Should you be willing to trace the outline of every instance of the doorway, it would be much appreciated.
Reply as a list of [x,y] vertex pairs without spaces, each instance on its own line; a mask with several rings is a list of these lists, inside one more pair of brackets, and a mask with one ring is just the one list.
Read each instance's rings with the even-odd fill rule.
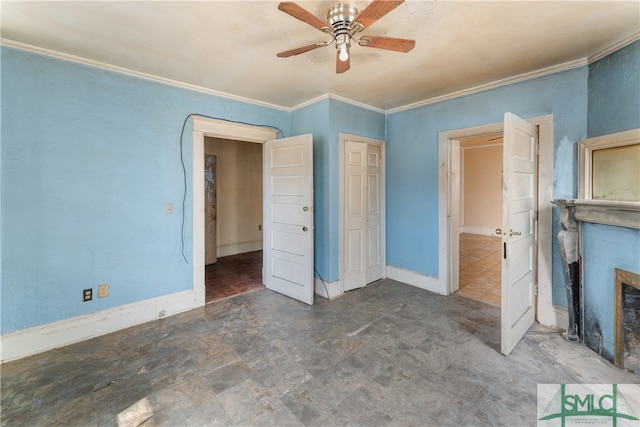
[[[183,235],[192,235],[192,247],[183,247],[184,254],[192,253],[193,259],[191,263],[193,279],[192,297],[194,301],[193,307],[204,306],[206,298],[205,273],[205,198],[204,171],[205,159],[205,137],[210,137],[257,143],[261,145],[268,141],[276,139],[277,129],[249,125],[213,119],[206,117],[195,115],[191,117],[193,128],[192,135],[192,166],[193,170],[191,185],[193,189],[192,206],[191,229],[187,230],[189,223],[187,217],[183,223]],[[185,240],[183,236],[183,245]]]
[[499,232],[502,236],[501,335],[502,353],[508,354],[535,319],[546,326],[566,327],[568,320],[566,309],[553,306],[551,277],[552,227],[551,199],[553,182],[553,115],[548,115],[524,120],[511,113],[505,113],[504,122],[443,132],[439,134],[440,185],[439,190],[440,229],[444,231],[440,236],[440,286],[444,294],[455,293],[459,287],[459,241],[456,237],[460,231],[459,199],[460,165],[460,139],[503,132],[505,140],[503,155],[503,227],[513,227]]
[[262,144],[222,138],[205,137],[204,143],[205,157],[204,167],[205,199],[205,304],[215,301],[262,288],[263,246],[262,228],[263,206],[262,184],[263,176],[263,161]]
[[[204,143],[205,137],[213,137],[258,143],[263,147],[264,196],[263,221],[263,282],[267,288],[307,303],[313,304],[314,271],[313,258],[313,158],[312,154],[313,142],[312,134],[276,139],[277,134],[282,132],[277,129],[215,119],[192,114],[192,182],[192,213],[190,225],[184,215],[188,197],[186,180],[183,210],[181,249],[185,262],[189,263],[187,253],[193,254],[192,268],[193,288],[187,298],[192,298],[192,308],[205,305],[205,228]],[[274,253],[280,251],[279,243],[268,239],[278,237],[277,223],[298,232],[299,249],[289,261],[289,266],[294,266],[297,275],[290,274],[291,270],[283,271],[275,260]],[[285,286],[278,286],[275,280],[284,277],[298,281],[289,280]],[[279,176],[274,169],[284,172],[291,171],[287,176]],[[192,235],[192,246],[187,247],[185,242]],[[279,215],[288,212],[295,213],[286,217]],[[281,202],[276,206],[274,196]],[[188,172],[183,168],[185,180]],[[291,205],[291,201],[297,202],[298,206]],[[289,199],[279,200],[282,195]]]
[[502,216],[502,168],[503,154],[502,145],[503,135],[498,133],[459,139],[460,153],[459,206],[460,228],[458,236],[459,242],[458,268],[459,286],[458,295],[500,307],[501,259],[501,238],[495,234],[495,230],[501,228]]

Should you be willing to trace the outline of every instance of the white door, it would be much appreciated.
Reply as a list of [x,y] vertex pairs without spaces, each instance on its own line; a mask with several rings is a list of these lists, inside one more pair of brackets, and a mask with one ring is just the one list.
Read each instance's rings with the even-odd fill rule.
[[367,150],[367,144],[361,142],[345,141],[345,152],[344,195],[345,199],[344,212],[344,247],[343,291],[349,291],[366,285],[367,273],[365,265],[366,259],[365,245],[366,221],[366,185],[367,168],[366,164]]
[[367,256],[366,284],[373,282],[383,277],[383,264],[382,249],[383,245],[382,222],[382,211],[384,204],[382,187],[383,188],[381,145],[367,144],[367,218],[366,222],[367,232],[366,238]]
[[384,201],[384,183],[382,169],[382,149],[380,145],[351,141],[345,141],[344,169],[344,241],[343,290],[347,291],[362,287],[383,277],[384,261],[383,249],[384,245],[383,217]]
[[267,141],[264,146],[264,271],[263,279],[265,286],[270,289],[309,304],[313,304],[314,286],[314,264],[313,183],[312,134],[307,134],[278,140]]
[[212,155],[205,155],[204,175],[205,185],[205,196],[204,200],[205,204],[205,265],[213,264],[217,262],[217,239],[216,235],[217,219],[217,210],[216,201],[217,197],[216,186],[216,156]]
[[535,321],[536,256],[537,144],[538,144],[537,127],[510,113],[505,113],[503,156],[503,199],[502,242],[503,248],[501,291],[501,352],[507,356]]

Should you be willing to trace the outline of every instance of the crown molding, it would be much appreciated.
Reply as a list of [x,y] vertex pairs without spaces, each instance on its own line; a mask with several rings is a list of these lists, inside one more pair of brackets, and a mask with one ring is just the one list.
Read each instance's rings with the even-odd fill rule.
[[386,113],[393,113],[435,103],[440,102],[507,85],[571,69],[590,64],[640,39],[640,31],[636,31],[630,35],[587,58],[583,58],[576,60],[526,73],[489,83],[421,101],[387,110]]
[[247,103],[269,108],[290,112],[291,110],[288,108],[273,104],[239,96],[207,88],[138,71],[74,55],[15,41],[3,38],[0,41],[0,45],[50,57],[119,73],[152,81],[163,84],[216,96],[228,99]]
[[591,56],[529,72],[488,83],[386,110],[356,101],[336,94],[328,93],[316,97],[292,107],[286,107],[239,96],[145,73],[74,55],[64,53],[4,38],[0,39],[0,45],[103,69],[153,81],[160,83],[259,106],[290,112],[300,109],[326,99],[333,99],[379,113],[389,114],[449,100],[472,94],[576,68],[592,63],[640,39],[640,31],[637,31]]
[[600,51],[593,55],[588,58],[588,62],[591,63],[596,61],[636,41],[640,39],[640,31],[637,31],[622,39],[616,43]]
[[476,93],[540,77],[580,67],[589,64],[586,58],[571,61],[522,74],[510,77],[489,83],[458,91],[421,101],[392,109],[386,110],[388,114],[402,111],[449,100]]
[[290,112],[303,108],[321,101],[330,98],[330,94],[329,93],[325,93],[325,94],[312,98],[302,103],[296,105],[290,108]]
[[385,114],[386,110],[379,108],[366,104],[338,95],[330,93],[326,93],[294,106],[290,108],[290,111],[294,111],[316,103],[323,100],[328,99],[332,99],[356,106],[358,107]]

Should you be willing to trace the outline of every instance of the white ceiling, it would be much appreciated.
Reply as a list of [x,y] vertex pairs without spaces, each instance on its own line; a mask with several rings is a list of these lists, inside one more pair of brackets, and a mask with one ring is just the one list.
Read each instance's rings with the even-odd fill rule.
[[[378,108],[388,110],[594,56],[623,40],[637,37],[640,27],[640,3],[636,1],[545,1],[407,1],[365,30],[363,34],[416,39],[416,47],[407,54],[357,46],[351,49],[351,69],[343,74],[335,74],[335,49],[333,45],[288,58],[277,58],[275,53],[330,38],[331,37],[277,9],[278,1],[140,1],[71,1],[67,2],[1,1],[2,42],[12,47],[22,43],[89,59],[144,73],[287,108],[295,106],[328,93],[340,96]],[[297,3],[323,20],[329,7],[341,1],[303,1]],[[349,1],[362,11],[368,1]]]

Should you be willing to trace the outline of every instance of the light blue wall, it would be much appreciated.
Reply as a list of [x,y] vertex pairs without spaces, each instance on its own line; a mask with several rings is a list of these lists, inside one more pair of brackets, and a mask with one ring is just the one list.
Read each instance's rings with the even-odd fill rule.
[[315,264],[316,272],[325,282],[333,282],[339,280],[339,196],[340,192],[339,173],[339,134],[344,133],[381,140],[385,139],[385,114],[329,98],[320,101],[292,112],[292,134],[314,133],[314,182]]
[[[585,224],[583,228],[583,280],[585,327],[585,343],[612,361],[614,349],[613,301],[614,268],[620,268],[640,274],[640,230],[603,225]],[[589,65],[589,89],[588,138],[640,127],[640,40],[629,45]]]
[[609,360],[613,362],[614,342],[614,267],[640,274],[640,230],[596,224],[585,223],[582,228],[583,270],[584,317],[585,331],[585,344],[597,351]]
[[330,164],[329,143],[329,100],[326,99],[293,111],[291,115],[292,128],[292,134],[297,135],[313,133],[314,197],[314,253],[316,274],[326,281],[333,281],[330,277],[330,248],[328,243],[331,234],[329,204],[331,198],[328,172]]
[[[439,277],[438,264],[438,134],[443,131],[500,122],[505,112],[512,112],[524,118],[554,114],[554,165],[553,198],[571,198],[576,196],[577,159],[576,142],[585,137],[587,122],[587,66],[578,68],[462,97],[388,115],[387,164],[387,264],[434,277]],[[557,242],[553,243],[553,302],[557,305],[566,306],[562,267],[558,259]],[[554,219],[554,236],[557,230],[557,212]]]
[[[192,266],[184,262],[181,253],[181,206],[183,194],[183,174],[180,162],[180,131],[185,117],[192,113],[277,127],[289,134],[290,113],[178,88],[103,70],[3,47],[1,67],[2,90],[1,169],[2,211],[1,334],[192,288]],[[192,148],[188,126],[183,150],[189,186],[186,203],[186,259],[192,262],[191,207]],[[83,303],[81,297],[83,288],[96,288],[101,282],[110,284],[110,297]],[[174,204],[174,215],[165,215],[164,204]]]
[[587,136],[589,138],[640,127],[640,41],[636,41],[589,65],[588,126]]
[[[638,86],[628,82],[638,75],[638,42],[595,64],[442,102],[386,115],[329,98],[290,113],[187,90],[3,47],[0,55],[2,108],[0,112],[1,196],[0,334],[192,288],[191,266],[182,260],[180,237],[183,182],[179,146],[180,129],[186,116],[192,113],[278,127],[284,135],[314,133],[314,182],[316,270],[326,282],[339,280],[339,132],[387,140],[387,264],[436,277],[438,273],[438,132],[502,121],[506,110],[527,118],[554,113],[554,198],[576,197],[577,165],[576,141],[588,136],[640,126],[640,106],[628,104],[640,98]],[[554,304],[566,305],[562,271],[555,242],[553,257]],[[104,283],[111,284],[110,298],[81,303],[81,289]],[[191,193],[186,194],[186,258],[191,262]],[[188,125],[183,149],[189,183],[192,169],[190,129]],[[174,203],[175,214],[164,215],[164,203]],[[608,104],[601,102],[600,95],[613,94]],[[597,238],[602,229],[597,227],[587,234]],[[621,239],[637,239],[637,231]],[[557,230],[557,213],[554,209],[554,234]]]

